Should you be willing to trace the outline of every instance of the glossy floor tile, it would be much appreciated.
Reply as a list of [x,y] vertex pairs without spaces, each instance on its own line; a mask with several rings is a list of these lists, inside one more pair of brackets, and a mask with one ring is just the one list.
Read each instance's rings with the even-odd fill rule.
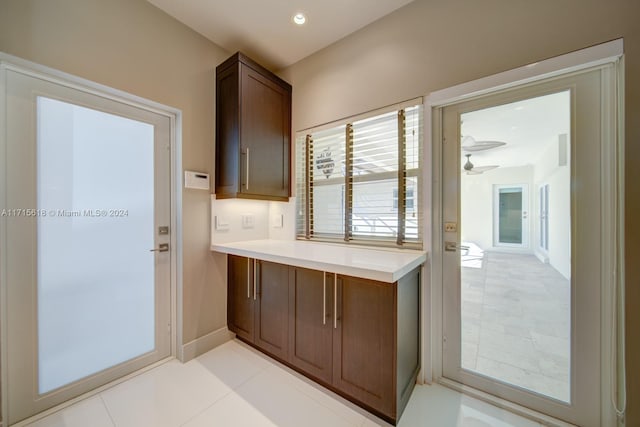
[[[92,397],[61,410],[30,425],[34,427],[166,427],[355,427],[390,426],[387,423],[238,341],[231,341],[185,364],[173,360]],[[539,427],[540,425],[485,403],[439,385],[417,386],[399,424],[400,427],[476,427],[480,426],[503,427]]]

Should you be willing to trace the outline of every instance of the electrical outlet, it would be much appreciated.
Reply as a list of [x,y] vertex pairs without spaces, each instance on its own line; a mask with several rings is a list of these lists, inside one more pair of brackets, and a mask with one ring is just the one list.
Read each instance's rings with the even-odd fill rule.
[[242,222],[242,227],[245,229],[250,229],[254,228],[254,215],[252,214],[245,214],[241,216]]

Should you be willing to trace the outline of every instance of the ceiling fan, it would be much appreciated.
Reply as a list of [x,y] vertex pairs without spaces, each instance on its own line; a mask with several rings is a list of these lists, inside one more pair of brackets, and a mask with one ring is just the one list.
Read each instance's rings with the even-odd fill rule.
[[482,151],[502,146],[507,144],[505,142],[489,140],[483,141],[477,141],[471,136],[463,136],[461,143],[461,147],[464,151],[469,152],[473,152]]
[[465,154],[467,160],[463,167],[467,174],[468,175],[478,175],[490,170],[500,167],[498,165],[494,165],[480,166],[476,167],[470,162],[470,158],[472,154]]

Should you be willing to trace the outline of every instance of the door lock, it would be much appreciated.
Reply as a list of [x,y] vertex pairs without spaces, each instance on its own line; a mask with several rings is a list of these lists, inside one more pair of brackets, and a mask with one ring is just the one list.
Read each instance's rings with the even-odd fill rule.
[[447,232],[457,232],[457,223],[455,222],[445,222],[444,231]]

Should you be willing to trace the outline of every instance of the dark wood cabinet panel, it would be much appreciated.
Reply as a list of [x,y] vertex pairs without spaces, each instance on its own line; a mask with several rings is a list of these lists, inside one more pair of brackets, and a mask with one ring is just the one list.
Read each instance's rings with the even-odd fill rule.
[[288,319],[289,289],[288,285],[289,267],[285,265],[257,260],[256,267],[256,286],[255,327],[254,343],[269,353],[283,360],[287,361],[288,349]]
[[347,276],[339,276],[337,288],[337,328],[334,334],[333,386],[390,417],[395,416],[395,361],[394,354],[396,345],[395,341],[394,296],[394,284],[378,282]]
[[246,56],[237,53],[216,68],[216,181],[215,185],[217,198],[248,198],[270,200],[288,200],[290,193],[291,119],[291,101],[292,89],[290,85]]
[[396,352],[397,376],[396,381],[397,413],[401,414],[408,402],[416,383],[416,379],[420,368],[420,290],[421,278],[420,269],[415,269],[399,280],[396,285],[397,300],[396,305],[396,329],[397,339]]
[[290,268],[290,321],[289,325],[290,363],[305,372],[309,375],[328,384],[332,384],[333,340],[333,274],[329,274],[318,271],[295,267]]
[[244,166],[248,168],[249,174],[245,169],[243,193],[262,196],[273,196],[286,198],[289,196],[290,128],[289,118],[291,92],[244,64],[241,68],[242,80],[241,126],[242,146],[242,151],[247,158]]
[[254,311],[253,286],[253,267],[250,259],[243,257],[228,255],[228,292],[227,311],[228,325],[229,329],[245,340],[252,342],[254,337]]

